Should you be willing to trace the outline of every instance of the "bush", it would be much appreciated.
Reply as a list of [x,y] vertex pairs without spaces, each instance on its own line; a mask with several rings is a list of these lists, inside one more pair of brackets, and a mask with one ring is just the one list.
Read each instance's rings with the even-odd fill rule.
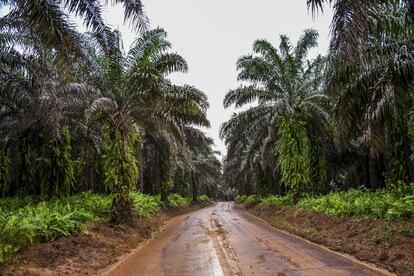
[[[37,242],[44,241],[51,241],[61,236],[69,236],[86,221],[95,221],[99,219],[98,215],[95,212],[103,203],[109,212],[110,200],[103,198],[99,200],[90,194],[82,194],[61,200],[42,201],[38,203],[32,204],[28,200],[10,199],[2,200],[0,206],[0,264],[8,261],[15,253],[24,248]],[[92,201],[99,204],[93,204]],[[82,202],[86,202],[85,206]]]
[[176,194],[170,194],[168,197],[168,201],[170,206],[177,208],[185,208],[189,206],[192,200],[192,199],[188,197],[184,197],[180,195],[175,193]]
[[359,216],[371,218],[393,220],[408,220],[414,218],[414,195],[403,195],[385,190],[380,190],[372,192],[362,190],[352,189],[348,191],[331,193],[327,195],[316,197],[307,197],[303,199],[298,203],[297,207],[316,211],[339,217],[354,216]]
[[261,204],[267,206],[273,206],[278,207],[291,206],[292,204],[292,195],[288,195],[284,196],[272,195],[274,196],[269,196],[265,197],[260,200]]
[[160,197],[146,195],[141,193],[131,193],[131,199],[133,206],[133,208],[140,217],[141,218],[145,220],[149,219],[154,213],[158,212],[161,208],[161,204]]
[[310,195],[304,197],[294,206],[292,202],[292,195],[282,196],[274,195],[261,198],[255,195],[245,196],[236,196],[236,203],[260,203],[264,205],[279,207],[294,207],[316,211],[337,217],[342,217],[357,216],[376,219],[397,220],[409,220],[414,219],[414,186],[408,186],[403,193],[401,189],[397,190],[382,190],[372,191],[357,189],[352,189],[347,191],[337,192],[333,192],[329,194],[315,197]]
[[241,203],[245,201],[247,197],[246,195],[237,195],[235,199],[236,204],[237,203]]
[[259,203],[260,201],[260,197],[257,195],[248,195],[250,196],[244,195],[238,195],[237,197],[236,195],[235,201],[238,203],[248,203],[250,204],[255,203]]
[[201,195],[197,197],[197,200],[200,202],[210,203],[213,202],[207,195]]
[[[4,263],[10,260],[19,251],[37,242],[48,241],[52,241],[59,237],[72,235],[78,231],[83,223],[87,221],[99,221],[108,217],[111,211],[112,205],[112,196],[89,193],[82,193],[75,195],[60,199],[46,200],[35,202],[32,198],[28,197],[20,199],[10,198],[0,200],[0,263]],[[150,196],[139,193],[131,193],[130,196],[133,203],[133,208],[142,219],[147,219],[160,210],[161,204],[159,197]]]

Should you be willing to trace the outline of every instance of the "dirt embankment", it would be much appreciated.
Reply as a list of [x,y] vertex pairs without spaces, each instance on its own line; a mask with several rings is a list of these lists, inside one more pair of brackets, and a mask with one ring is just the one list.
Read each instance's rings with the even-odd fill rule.
[[0,275],[92,275],[116,262],[140,244],[156,233],[160,231],[165,221],[171,217],[191,212],[206,206],[202,204],[195,204],[190,207],[182,209],[176,209],[172,208],[164,210],[148,221],[143,221],[136,218],[132,226],[116,226],[105,223],[86,223],[78,235],[60,238],[55,241],[37,244],[27,249],[17,256],[15,261],[6,268],[0,268]]
[[284,209],[251,204],[241,206],[257,216],[265,220],[277,228],[281,229],[325,246],[333,250],[351,255],[360,260],[376,264],[379,266],[402,275],[414,275],[414,223],[393,222],[377,220],[356,218],[336,218],[313,211],[291,208]]

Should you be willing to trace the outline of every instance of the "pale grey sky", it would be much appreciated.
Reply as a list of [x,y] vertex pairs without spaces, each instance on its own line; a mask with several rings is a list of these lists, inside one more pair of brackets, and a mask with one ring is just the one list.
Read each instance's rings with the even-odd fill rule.
[[[255,40],[261,38],[267,39],[276,45],[279,43],[278,38],[280,34],[287,34],[295,43],[305,28],[314,28],[320,32],[319,47],[312,52],[313,56],[319,53],[325,54],[328,46],[329,25],[332,16],[329,10],[313,20],[312,15],[308,12],[305,0],[212,0],[208,1],[186,0],[142,0],[145,6],[145,10],[151,22],[151,28],[159,26],[165,29],[168,33],[168,40],[172,42],[174,50],[186,59],[189,65],[189,74],[171,74],[172,81],[178,84],[187,84],[192,85],[203,91],[208,95],[211,107],[208,112],[208,117],[211,122],[211,128],[206,130],[209,136],[213,137],[218,148],[222,153],[226,152],[224,143],[219,138],[219,129],[221,124],[231,116],[233,110],[225,110],[222,105],[223,97],[228,90],[237,87],[235,64],[240,56],[251,53],[252,45]],[[122,32],[126,50],[130,45],[136,36],[123,24],[123,11],[121,6],[105,7],[105,18],[107,22]]]

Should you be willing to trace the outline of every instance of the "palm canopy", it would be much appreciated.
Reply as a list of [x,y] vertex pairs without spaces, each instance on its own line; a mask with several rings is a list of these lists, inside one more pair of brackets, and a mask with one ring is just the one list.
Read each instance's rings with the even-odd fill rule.
[[[110,54],[117,49],[117,40],[110,28],[105,22],[102,15],[102,2],[98,0],[53,0],[49,1],[43,0],[36,1],[26,0],[0,0],[0,7],[5,6],[9,7],[9,12],[0,21],[0,28],[7,31],[7,33],[20,33],[20,39],[24,39],[30,37],[38,42],[45,48],[54,50],[57,60],[60,65],[59,69],[66,72],[67,75],[74,71],[70,61],[77,57],[87,62],[90,58],[85,52],[82,46],[81,38],[76,29],[76,25],[71,20],[69,15],[73,14],[83,19],[84,26],[91,30],[93,35],[106,54]],[[148,26],[148,20],[143,11],[143,6],[140,0],[114,0],[110,1],[104,1],[104,5],[121,3],[124,7],[124,13],[125,21],[130,22],[134,29],[141,31],[146,30]]]
[[357,179],[345,180],[351,182],[359,181],[360,174],[355,172],[355,155],[363,158],[364,162],[356,161],[361,166],[367,168],[362,180],[367,186],[380,187],[402,180],[408,183],[413,179],[412,157],[409,148],[413,138],[412,113],[412,94],[414,75],[413,23],[414,15],[414,0],[308,0],[308,6],[314,12],[323,9],[325,4],[331,4],[334,12],[331,27],[332,36],[328,58],[329,68],[326,81],[327,92],[333,103],[333,137],[342,154],[353,160],[344,171],[346,176],[352,178],[357,174]]
[[319,10],[323,11],[325,4],[331,5],[333,9],[333,17],[331,25],[331,33],[332,37],[330,45],[330,52],[343,55],[349,60],[356,62],[364,57],[364,50],[361,46],[370,40],[372,33],[377,32],[399,32],[406,26],[411,27],[414,19],[414,0],[316,0],[307,0],[307,5],[314,15]]
[[280,131],[281,123],[285,121],[297,121],[305,125],[311,122],[320,126],[326,125],[328,121],[327,98],[322,92],[323,76],[325,65],[325,58],[319,57],[311,61],[307,60],[307,56],[310,49],[317,45],[318,33],[314,30],[306,30],[295,46],[293,47],[288,37],[281,35],[279,49],[274,48],[267,40],[257,40],[253,46],[253,54],[241,57],[236,64],[239,71],[238,80],[251,83],[247,85],[243,85],[236,89],[228,92],[224,99],[224,106],[228,107],[232,105],[239,107],[252,104],[247,110],[234,114],[230,120],[222,125],[220,133],[228,146],[227,166],[229,169],[235,166],[239,168],[239,174],[244,175],[253,169],[253,165],[257,158],[270,141],[276,142],[278,136],[283,136]]
[[188,69],[185,60],[177,54],[165,52],[172,46],[166,39],[166,33],[161,29],[156,29],[147,32],[135,40],[133,46],[127,54],[123,54],[122,47],[118,48],[117,52],[112,57],[98,56],[98,62],[102,64],[103,71],[99,72],[93,81],[100,84],[101,97],[97,98],[90,107],[90,111],[106,117],[113,126],[126,128],[135,124],[145,126],[149,129],[159,129],[161,125],[167,132],[174,133],[177,138],[183,138],[181,128],[185,124],[196,124],[202,126],[210,125],[205,116],[208,105],[207,98],[204,93],[191,86],[179,86],[171,84],[165,77],[171,72],[184,72]]
[[321,56],[306,64],[306,57],[310,48],[316,46],[317,34],[315,30],[307,30],[294,49],[291,45],[289,39],[285,36],[281,36],[281,41],[279,51],[268,42],[264,40],[259,40],[254,43],[253,49],[255,55],[241,57],[236,65],[239,71],[238,79],[242,81],[250,81],[251,85],[243,85],[236,89],[228,92],[224,99],[224,106],[228,107],[234,104],[237,108],[257,101],[257,105],[235,115],[227,123],[223,124],[221,131],[222,138],[230,138],[235,130],[239,129],[246,133],[252,128],[259,127],[263,121],[274,124],[276,119],[281,116],[291,117],[298,112],[304,113],[308,116],[326,121],[328,114],[320,104],[326,102],[327,98],[321,91],[322,79],[321,73],[324,67],[324,60]]

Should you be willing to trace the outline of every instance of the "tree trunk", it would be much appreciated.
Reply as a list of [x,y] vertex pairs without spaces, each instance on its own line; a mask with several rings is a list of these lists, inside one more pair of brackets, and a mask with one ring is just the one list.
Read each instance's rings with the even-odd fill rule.
[[161,189],[161,201],[165,203],[166,204],[168,204],[168,193],[167,189]]
[[129,198],[129,195],[126,196],[121,194],[117,194],[114,198],[112,202],[112,210],[111,223],[116,224],[132,224],[133,218],[132,208],[132,204]]
[[196,180],[194,176],[192,174],[191,178],[192,190],[192,194],[193,202],[196,202],[197,201],[198,193]]
[[[133,216],[132,203],[130,199],[130,194],[131,188],[136,182],[138,175],[132,176],[134,175],[134,168],[133,168],[135,160],[131,160],[130,146],[124,137],[127,135],[122,135],[118,136],[115,136],[114,147],[114,152],[116,156],[119,156],[115,163],[117,166],[118,182],[113,186],[114,192],[114,197],[112,203],[112,213],[111,222],[117,224],[132,224],[133,220]],[[117,143],[115,139],[121,139],[121,143]],[[136,167],[135,174],[139,173]],[[118,151],[119,155],[116,155]]]

